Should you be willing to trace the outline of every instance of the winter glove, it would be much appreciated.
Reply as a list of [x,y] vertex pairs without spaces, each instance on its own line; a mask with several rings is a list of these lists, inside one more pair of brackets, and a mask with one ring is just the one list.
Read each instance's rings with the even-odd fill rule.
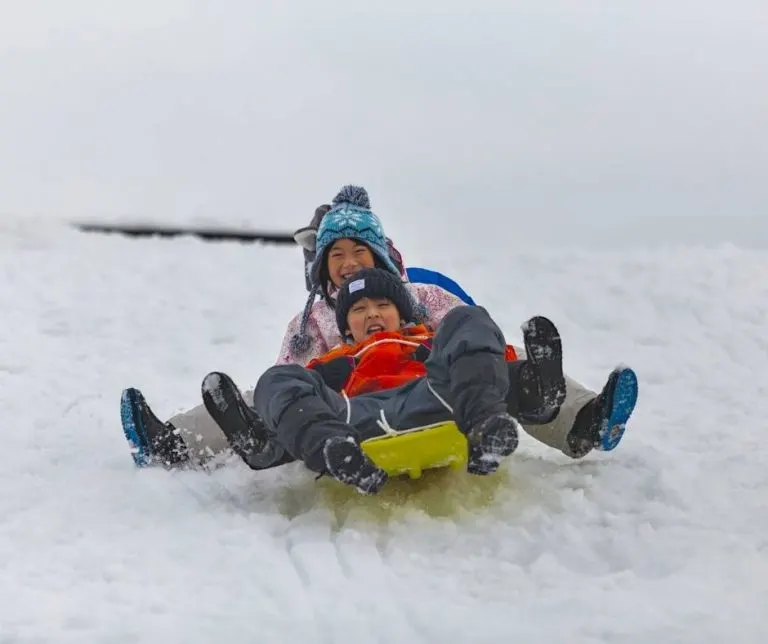
[[341,356],[330,361],[323,363],[319,363],[309,368],[319,373],[324,382],[327,386],[335,391],[340,393],[355,368],[355,359],[351,356]]
[[330,205],[324,204],[316,208],[314,215],[308,226],[298,229],[294,234],[294,240],[302,247],[305,264],[305,284],[308,291],[311,291],[313,286],[311,278],[309,274],[309,269],[315,257],[315,247],[317,231],[322,220],[326,213],[331,209]]
[[420,362],[425,362],[430,357],[432,348],[432,343],[431,339],[425,341],[418,346],[412,354],[414,359]]

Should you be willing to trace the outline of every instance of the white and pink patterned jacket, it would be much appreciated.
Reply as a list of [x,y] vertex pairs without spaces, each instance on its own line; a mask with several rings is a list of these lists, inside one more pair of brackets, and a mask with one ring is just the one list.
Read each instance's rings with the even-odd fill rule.
[[[297,314],[289,323],[276,364],[305,364],[311,360],[327,352],[344,341],[337,327],[335,311],[322,299],[313,303],[306,328],[306,334],[313,340],[310,349],[302,355],[294,355],[291,349],[291,338],[299,332],[303,313]],[[445,315],[452,309],[465,303],[460,299],[437,285],[417,283],[406,283],[405,285],[416,301],[424,305],[429,313],[425,323],[432,327],[436,328]]]

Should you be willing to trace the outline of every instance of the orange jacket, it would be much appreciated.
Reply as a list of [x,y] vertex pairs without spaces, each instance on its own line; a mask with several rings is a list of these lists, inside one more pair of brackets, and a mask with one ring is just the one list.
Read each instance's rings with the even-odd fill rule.
[[[356,345],[340,345],[323,355],[309,362],[306,368],[313,368],[344,357],[348,358],[350,372],[343,383],[343,391],[350,396],[393,388],[403,385],[426,374],[425,360],[428,355],[434,333],[427,326],[419,325],[402,329],[396,332],[378,332]],[[513,347],[507,344],[505,359],[510,362],[516,360],[517,356]]]

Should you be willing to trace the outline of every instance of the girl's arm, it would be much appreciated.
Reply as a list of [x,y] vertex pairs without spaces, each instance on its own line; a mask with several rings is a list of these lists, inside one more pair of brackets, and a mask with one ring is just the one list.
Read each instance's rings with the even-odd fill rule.
[[292,348],[291,343],[292,338],[299,333],[302,315],[298,314],[292,319],[287,328],[277,360],[275,364],[297,364],[304,365],[311,360],[316,358],[322,355],[328,351],[330,347],[323,336],[319,325],[311,314],[305,329],[305,333],[311,341],[310,349],[304,353],[300,354],[295,353]]
[[433,284],[409,283],[408,285],[417,301],[426,306],[429,316],[426,323],[433,328],[437,327],[447,313],[458,306],[466,306],[466,304],[458,297],[447,291],[441,287]]

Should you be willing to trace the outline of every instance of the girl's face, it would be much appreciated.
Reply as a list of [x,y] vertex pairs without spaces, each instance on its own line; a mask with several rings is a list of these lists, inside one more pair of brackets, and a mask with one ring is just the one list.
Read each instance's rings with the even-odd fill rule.
[[337,288],[341,286],[347,278],[365,268],[373,268],[375,264],[373,254],[369,247],[358,240],[346,238],[338,240],[329,248],[327,259],[328,274],[331,281]]
[[355,344],[360,342],[374,333],[384,331],[394,332],[401,328],[402,322],[399,311],[392,301],[386,298],[372,298],[364,297],[359,300],[351,307],[347,316],[347,335],[351,335]]

